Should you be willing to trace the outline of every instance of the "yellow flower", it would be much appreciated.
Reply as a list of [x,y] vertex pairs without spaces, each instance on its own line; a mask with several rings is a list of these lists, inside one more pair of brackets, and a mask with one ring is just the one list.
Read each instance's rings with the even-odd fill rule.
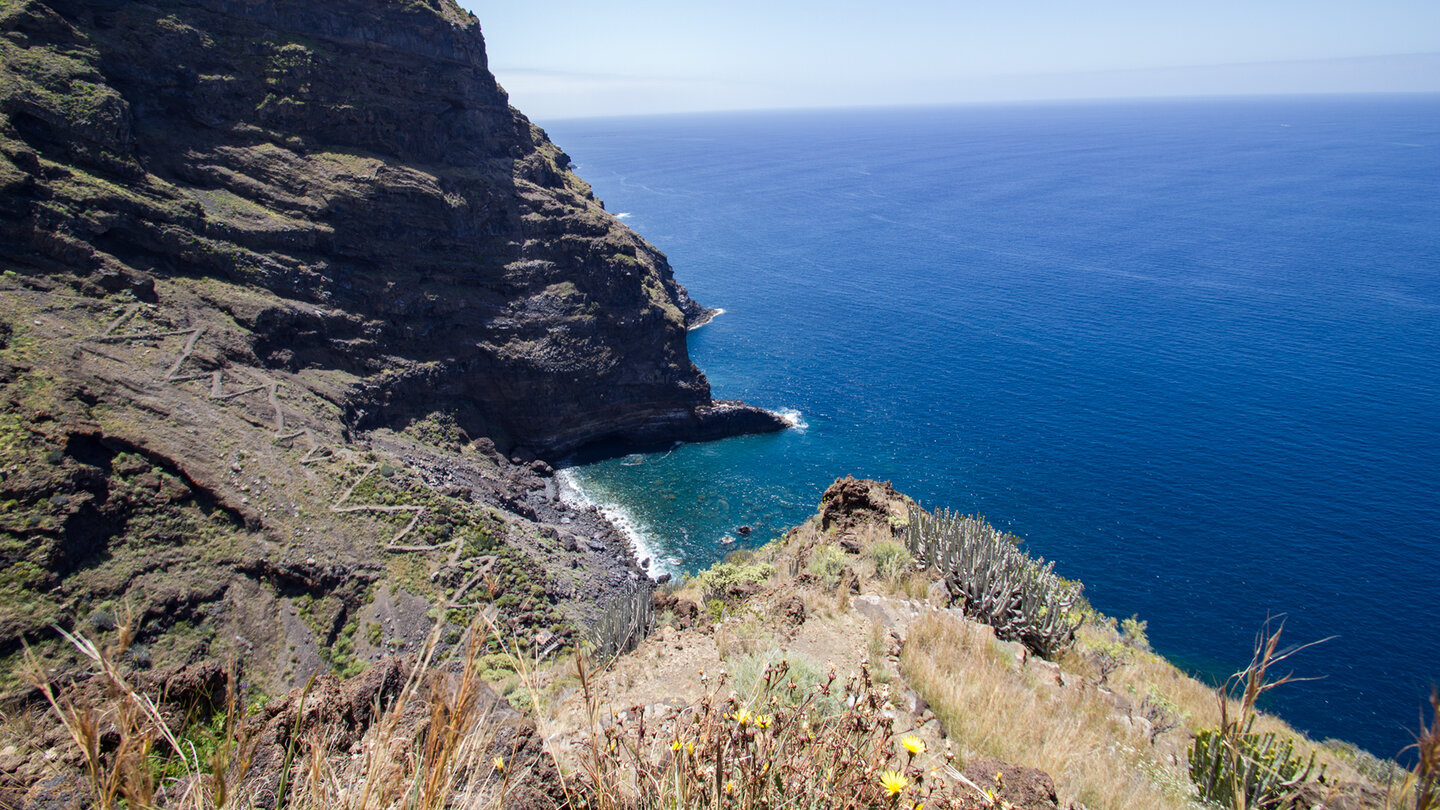
[[905,735],[900,741],[903,748],[912,755],[917,755],[925,752],[925,745],[922,739],[914,735]]
[[693,755],[695,747],[694,741],[685,743],[685,750],[687,754]]
[[496,771],[504,771],[505,767],[504,761],[502,757],[496,756],[493,760],[493,766]]
[[682,748],[682,744],[680,740],[677,739],[672,742],[671,749],[673,751],[678,751]]
[[765,715],[760,715],[755,718],[756,725],[762,730],[768,728],[773,722],[773,717],[767,714]]
[[752,717],[748,709],[742,708],[735,713],[734,718],[738,725],[743,726],[751,721]]
[[902,774],[893,770],[885,770],[880,775],[880,783],[889,795],[893,796],[897,795],[903,791],[908,787],[908,779]]
[[735,789],[734,781],[727,781],[724,788],[727,793],[733,793]]

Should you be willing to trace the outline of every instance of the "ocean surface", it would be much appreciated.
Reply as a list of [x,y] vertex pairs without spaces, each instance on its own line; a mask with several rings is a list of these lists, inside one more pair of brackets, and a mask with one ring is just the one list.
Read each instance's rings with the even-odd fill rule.
[[[1406,746],[1440,664],[1440,156],[1440,96],[1211,100],[736,114],[542,122],[611,210],[665,252],[695,299],[726,312],[689,336],[691,356],[710,378],[715,395],[794,413],[799,426],[782,434],[580,459],[570,473],[587,495],[627,519],[643,552],[675,571],[696,571],[736,548],[762,543],[812,514],[826,485],[845,474],[888,480],[925,504],[982,514],[1086,585],[1090,600],[1112,616],[1141,615],[1156,649],[1193,672],[1220,678],[1244,665],[1266,616],[1284,614],[1290,643],[1339,636],[1293,659],[1296,674],[1324,679],[1277,689],[1270,707],[1316,737],[1343,737],[1386,757]],[[756,531],[727,546],[742,523]]]

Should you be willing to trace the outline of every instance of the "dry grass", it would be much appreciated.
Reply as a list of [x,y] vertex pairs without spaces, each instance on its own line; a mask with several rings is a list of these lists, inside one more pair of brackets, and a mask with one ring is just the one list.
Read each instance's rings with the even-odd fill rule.
[[724,677],[700,701],[652,719],[638,708],[604,727],[588,673],[579,672],[590,720],[589,733],[580,758],[586,785],[585,810],[706,810],[710,809],[877,810],[884,808],[989,808],[1001,806],[960,777],[944,760],[926,752],[918,736],[896,737],[886,689],[873,683],[865,670],[841,684],[832,670],[810,689],[802,686],[785,660],[766,664],[751,695],[721,697],[726,686]]
[[985,630],[943,614],[929,614],[912,627],[902,655],[901,670],[909,685],[928,701],[950,737],[961,746],[962,756],[995,758],[1020,763],[1050,772],[1063,800],[1077,800],[1093,810],[1193,810],[1199,806],[1191,797],[1191,787],[1184,768],[1162,758],[1141,734],[1126,727],[1111,703],[1093,688],[1058,688],[1017,672],[1009,658],[993,646]]
[[1396,792],[1400,797],[1394,804],[1409,806],[1413,796],[1413,810],[1440,810],[1440,690],[1433,689],[1430,700],[1431,718],[1428,726],[1424,723],[1423,710],[1418,730],[1414,734],[1416,742],[1410,747],[1416,752],[1416,763],[1413,771]]
[[[300,808],[340,808],[356,810],[401,807],[429,810],[450,807],[503,807],[503,798],[514,770],[497,766],[493,759],[495,748],[493,705],[481,698],[485,688],[477,664],[482,659],[488,634],[472,629],[459,672],[446,675],[444,666],[430,676],[429,660],[414,668],[400,695],[365,734],[358,757],[333,750],[320,733],[308,739],[303,790],[296,803]],[[418,728],[405,722],[409,708],[420,705],[425,713]]]
[[[1167,660],[1147,650],[1132,650],[1125,663],[1109,676],[1108,684],[1117,692],[1132,696],[1138,704],[1148,698],[1154,703],[1166,706],[1183,728],[1193,732],[1202,729],[1219,727],[1222,721],[1221,703],[1216,689],[1183,672]],[[1357,768],[1353,757],[1307,737],[1276,716],[1260,712],[1255,715],[1254,731],[1295,737],[1297,754],[1307,759],[1313,753],[1332,781],[1362,782],[1371,780]],[[1077,651],[1083,656],[1093,650],[1118,643],[1120,638],[1113,628],[1103,625],[1086,624],[1078,635]],[[1226,714],[1235,715],[1243,711],[1239,701],[1231,699],[1226,702]],[[1061,662],[1069,668],[1093,676],[1082,664],[1075,664],[1073,658]]]
[[[120,626],[115,643],[103,648],[86,638],[59,631],[90,663],[101,680],[107,697],[99,706],[71,699],[54,688],[47,678],[33,674],[31,680],[64,726],[79,752],[93,807],[106,810],[119,806],[152,807],[159,784],[152,757],[158,745],[165,745],[187,774],[198,774],[200,763],[179,743],[152,698],[137,691],[113,662],[134,638],[132,621]],[[34,674],[44,672],[27,647],[27,669]]]
[[[323,726],[301,733],[301,719],[315,711],[309,685],[299,696],[293,731],[277,778],[256,787],[248,768],[256,745],[233,699],[228,704],[218,745],[203,757],[166,719],[154,698],[137,690],[114,662],[134,633],[123,624],[116,642],[104,648],[81,636],[63,634],[91,663],[92,674],[104,684],[105,698],[85,704],[32,669],[32,679],[78,749],[93,807],[105,810],[162,806],[182,810],[239,810],[260,805],[308,809],[376,810],[401,807],[419,809],[504,807],[506,791],[519,767],[502,767],[496,761],[494,701],[484,699],[479,667],[486,640],[486,628],[472,629],[470,643],[449,661],[433,662],[428,652],[414,667],[397,697],[378,710],[358,745],[348,750],[336,749],[332,730]],[[433,651],[438,628],[428,649]]]

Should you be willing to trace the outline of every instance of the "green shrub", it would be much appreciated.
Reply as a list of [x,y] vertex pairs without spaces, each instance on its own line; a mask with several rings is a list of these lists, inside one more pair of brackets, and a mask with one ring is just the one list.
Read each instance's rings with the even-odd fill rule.
[[707,601],[718,599],[724,600],[732,590],[738,587],[757,586],[767,581],[776,571],[769,563],[757,562],[734,563],[722,562],[701,573],[696,580]]
[[513,656],[505,653],[499,653],[481,656],[475,663],[475,667],[480,673],[482,679],[491,683],[503,680],[515,674],[517,668],[517,664]]
[[1138,614],[1121,621],[1120,630],[1124,643],[1136,649],[1147,652],[1151,649],[1146,632],[1149,623],[1139,619]]
[[832,545],[819,546],[811,552],[807,565],[807,570],[821,580],[827,588],[835,588],[839,583],[842,576],[849,568],[845,553],[837,547]]
[[873,545],[870,550],[870,555],[874,561],[877,575],[892,582],[913,565],[913,558],[904,545],[894,540],[883,540]]
[[742,549],[731,550],[724,558],[723,562],[731,564],[741,565],[751,562],[755,556],[755,552],[749,549]]

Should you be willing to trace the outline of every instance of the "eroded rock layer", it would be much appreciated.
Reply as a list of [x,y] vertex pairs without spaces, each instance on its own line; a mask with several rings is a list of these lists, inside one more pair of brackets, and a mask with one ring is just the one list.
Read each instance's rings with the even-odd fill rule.
[[154,278],[210,279],[245,288],[244,298],[220,292],[212,301],[248,332],[239,360],[275,370],[327,369],[351,376],[334,395],[352,429],[401,423],[439,408],[456,414],[467,433],[556,455],[595,439],[692,439],[780,427],[768,413],[710,400],[708,383],[685,352],[686,326],[707,315],[675,281],[664,256],[604,211],[559,149],[515,110],[488,70],[479,23],[448,0],[93,2],[14,0],[0,5],[0,257],[45,272],[72,273],[93,288],[129,289],[149,298]]

